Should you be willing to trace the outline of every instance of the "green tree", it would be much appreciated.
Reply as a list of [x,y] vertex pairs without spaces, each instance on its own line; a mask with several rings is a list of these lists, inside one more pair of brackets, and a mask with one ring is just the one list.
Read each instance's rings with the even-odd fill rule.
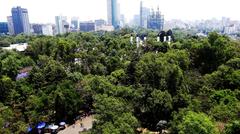
[[95,96],[95,101],[94,105],[97,115],[97,120],[95,124],[94,123],[93,133],[107,134],[108,133],[121,134],[119,133],[128,134],[134,134],[136,129],[138,125],[138,123],[137,119],[133,116],[131,112],[132,110],[131,106],[130,106],[125,102],[121,99],[118,99],[113,97],[109,97],[106,95],[99,95]]
[[0,91],[0,101],[3,102],[7,102],[8,99],[11,92],[14,88],[14,82],[11,80],[12,79],[6,76],[2,76],[2,78],[0,78],[0,88],[1,86]]
[[179,133],[182,134],[212,134],[216,134],[217,132],[214,122],[206,115],[203,113],[197,113],[189,111],[183,118],[182,124],[181,122],[178,127],[179,127]]

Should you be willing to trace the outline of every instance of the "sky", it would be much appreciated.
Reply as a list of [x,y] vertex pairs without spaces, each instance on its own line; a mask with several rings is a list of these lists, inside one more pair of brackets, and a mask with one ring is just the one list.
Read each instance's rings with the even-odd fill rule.
[[[78,16],[81,21],[85,21],[99,19],[107,19],[107,0],[0,0],[0,22],[7,21],[6,16],[10,16],[12,7],[20,6],[28,9],[29,18],[31,23],[54,23],[55,16],[60,15],[67,16],[69,20],[74,16]],[[156,9],[159,4],[160,11],[164,14],[166,20],[176,19],[187,20],[194,20],[209,19],[214,18],[221,19],[221,17],[228,17],[234,20],[240,20],[240,0],[143,0],[144,6]],[[121,6],[120,10],[121,14],[124,14],[128,21],[136,14],[139,14],[140,0],[118,0]]]

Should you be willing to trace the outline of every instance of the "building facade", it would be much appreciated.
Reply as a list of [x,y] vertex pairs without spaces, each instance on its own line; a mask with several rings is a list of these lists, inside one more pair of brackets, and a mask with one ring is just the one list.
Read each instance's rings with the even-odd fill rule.
[[146,7],[143,6],[143,2],[141,0],[140,5],[140,26],[143,28],[147,28],[148,17],[150,14],[150,9]]
[[79,27],[80,27],[80,31],[84,32],[88,32],[95,31],[95,23],[93,22],[80,22]]
[[70,28],[71,26],[71,31],[74,31],[72,32],[77,31],[78,31],[79,28],[78,23],[79,25],[78,18],[79,17],[72,17],[71,20],[71,24]]
[[33,33],[37,35],[42,35],[42,24],[34,24],[30,25],[32,26]]
[[95,24],[97,28],[98,27],[105,26],[106,25],[106,21],[102,19],[97,19],[99,20],[95,20]]
[[148,29],[161,30],[159,31],[163,30],[164,24],[164,16],[162,15],[161,14],[159,10],[159,7],[156,12],[152,9],[152,11],[150,15],[148,16],[147,27]]
[[108,20],[108,24],[114,26],[115,29],[118,29],[120,24],[119,17],[120,19],[120,5],[119,5],[117,0],[107,0],[107,12]]
[[8,32],[8,23],[6,22],[0,22],[0,34],[8,34],[9,30]]
[[15,8],[12,8],[12,19],[14,31],[14,34],[18,34],[22,33],[26,34],[30,34],[30,26],[28,14],[28,10],[20,7],[19,6]]
[[8,16],[7,18],[8,24],[8,30],[10,35],[14,35],[14,27],[13,23],[12,16]]
[[65,16],[57,16],[55,17],[56,29],[56,34],[62,34],[66,33],[68,29],[66,28],[68,24],[69,27],[69,24],[67,22],[67,17]]
[[98,31],[108,31],[109,32],[114,31],[114,27],[110,25],[102,25],[104,26],[95,27],[95,30]]
[[49,24],[44,24],[46,25],[42,25],[42,34],[48,36],[53,36],[54,35],[53,32],[53,25]]

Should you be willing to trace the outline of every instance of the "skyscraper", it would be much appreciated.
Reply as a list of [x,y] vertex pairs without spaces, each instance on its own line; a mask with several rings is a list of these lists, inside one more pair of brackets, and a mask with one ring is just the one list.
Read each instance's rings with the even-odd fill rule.
[[13,8],[12,9],[12,19],[14,31],[14,34],[19,34],[21,33],[30,34],[30,27],[28,13],[27,9],[22,8],[18,6],[19,7]]
[[78,24],[78,17],[72,17],[71,20],[71,28],[73,31],[77,31],[79,27]]
[[143,21],[142,23],[143,19],[143,13],[142,15],[143,11],[143,3],[144,2],[140,1],[140,26],[143,27]]
[[53,36],[53,26],[50,24],[44,24],[46,25],[42,25],[42,31],[43,35],[52,36]]
[[8,16],[7,18],[8,26],[8,30],[10,35],[14,35],[14,27],[13,23],[12,16]]
[[107,8],[108,24],[114,26],[115,29],[119,28],[120,22],[119,23],[120,11],[120,6],[117,1],[118,0],[107,0]]
[[56,33],[59,34],[63,34],[67,32],[67,30],[65,26],[69,25],[68,24],[67,21],[67,17],[65,16],[57,16],[55,17],[56,25]]
[[147,28],[147,20],[150,13],[150,9],[146,7],[143,6],[143,2],[141,0],[140,5],[140,26],[144,28]]

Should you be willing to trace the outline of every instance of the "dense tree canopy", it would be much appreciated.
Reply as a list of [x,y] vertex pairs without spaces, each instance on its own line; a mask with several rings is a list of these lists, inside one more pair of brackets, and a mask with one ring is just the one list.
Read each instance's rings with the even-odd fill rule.
[[240,107],[240,41],[233,40],[227,36],[214,33],[209,33],[208,37],[193,37],[189,35],[191,31],[181,33],[180,29],[173,30],[175,37],[175,43],[157,42],[157,32],[148,31],[147,40],[137,49],[135,40],[132,45],[129,37],[135,33],[130,29],[123,29],[118,31],[111,32],[81,33],[70,33],[53,37],[45,36],[29,36],[21,35],[0,37],[0,47],[15,43],[27,42],[29,46],[25,52],[18,52],[14,50],[0,50],[0,133],[17,133],[26,132],[28,126],[35,126],[39,122],[59,123],[61,120],[71,124],[76,117],[83,113],[94,112],[96,120],[90,133],[97,134],[132,134],[137,133],[138,128],[146,128],[152,131],[159,131],[159,122],[167,122],[166,128],[170,133],[191,134],[215,134],[219,133],[234,134],[239,133]]

